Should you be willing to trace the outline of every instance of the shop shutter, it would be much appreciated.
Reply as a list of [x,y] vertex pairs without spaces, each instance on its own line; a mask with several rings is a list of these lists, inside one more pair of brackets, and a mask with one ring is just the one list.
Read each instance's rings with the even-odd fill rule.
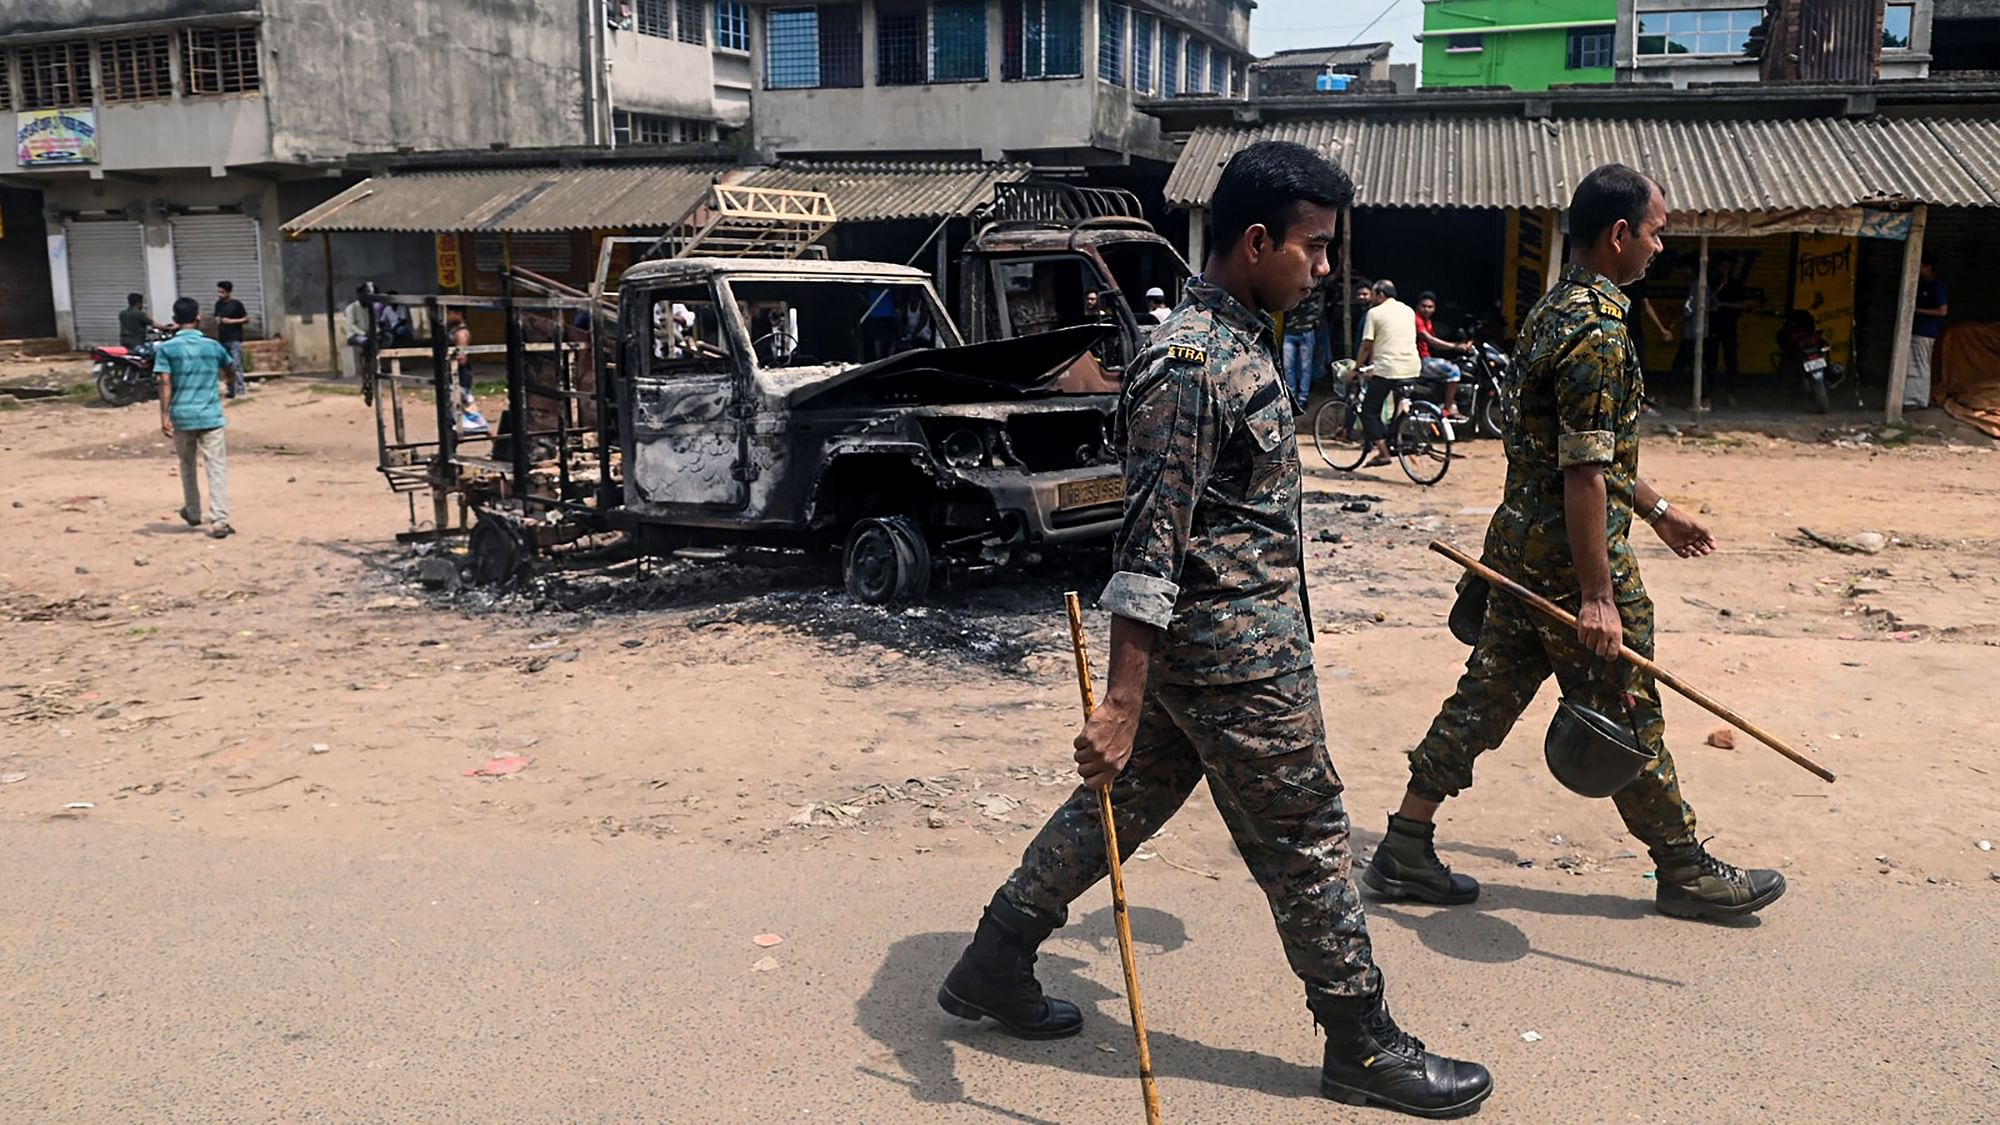
[[66,228],[66,244],[76,341],[78,348],[119,343],[118,315],[126,306],[128,293],[146,293],[143,239],[140,223],[127,221],[76,222]]
[[234,296],[245,305],[249,318],[245,336],[256,339],[264,335],[264,305],[262,293],[259,225],[256,219],[240,214],[177,215],[172,222],[177,294],[196,298],[202,305],[205,323],[214,306],[216,282],[227,279],[234,284]]

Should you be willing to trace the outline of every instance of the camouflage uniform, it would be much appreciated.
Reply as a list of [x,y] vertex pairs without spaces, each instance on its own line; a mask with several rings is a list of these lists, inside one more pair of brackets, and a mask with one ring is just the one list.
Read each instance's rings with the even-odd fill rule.
[[[1301,472],[1290,404],[1273,363],[1270,322],[1199,278],[1153,336],[1125,387],[1120,423],[1126,446],[1127,499],[1114,576],[1101,597],[1109,612],[1159,627],[1132,756],[1111,790],[1121,847],[1126,856],[1162,827],[1204,777],[1245,861],[1267,894],[1289,961],[1311,996],[1370,996],[1380,990],[1360,905],[1349,879],[1348,821],[1340,798],[1342,783],[1328,758],[1312,660],[1300,530]],[[1054,926],[1065,921],[1068,906],[1108,873],[1096,795],[1080,786],[1033,840],[1000,895],[1015,907]]]
[[[1628,646],[1649,657],[1653,654],[1653,606],[1643,586],[1629,536],[1637,477],[1638,421],[1645,388],[1624,321],[1629,301],[1607,278],[1571,266],[1555,289],[1541,299],[1524,323],[1517,351],[1517,378],[1506,387],[1508,470],[1504,497],[1488,528],[1483,552],[1486,563],[1575,612],[1581,599],[1563,515],[1563,469],[1573,465],[1603,465],[1608,502],[1606,532],[1612,582]],[[1651,676],[1623,661],[1606,662],[1583,648],[1573,630],[1541,619],[1514,599],[1496,590],[1491,596],[1466,672],[1420,744],[1411,753],[1411,792],[1438,801],[1470,786],[1475,757],[1500,744],[1552,671],[1568,699],[1610,715],[1626,717],[1655,762],[1613,798],[1630,831],[1654,851],[1695,842],[1695,815],[1680,794],[1672,756],[1666,751],[1659,695]]]

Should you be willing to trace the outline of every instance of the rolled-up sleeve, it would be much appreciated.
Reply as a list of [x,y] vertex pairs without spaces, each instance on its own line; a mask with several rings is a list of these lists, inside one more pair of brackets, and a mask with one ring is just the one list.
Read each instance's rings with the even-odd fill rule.
[[1611,464],[1615,457],[1615,421],[1626,377],[1627,338],[1621,330],[1594,327],[1580,338],[1560,364],[1554,379],[1558,418],[1557,459],[1561,468]]
[[1208,484],[1227,423],[1216,397],[1211,374],[1206,363],[1170,362],[1155,380],[1136,392],[1129,404],[1126,427],[1125,515],[1114,553],[1115,571],[1099,602],[1106,611],[1164,629],[1170,624],[1180,589],[1178,580],[1190,537],[1196,501]]

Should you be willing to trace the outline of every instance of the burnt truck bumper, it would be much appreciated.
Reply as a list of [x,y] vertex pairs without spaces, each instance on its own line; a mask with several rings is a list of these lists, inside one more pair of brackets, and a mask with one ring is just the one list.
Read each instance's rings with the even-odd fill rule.
[[1003,521],[1016,527],[1022,542],[1059,545],[1107,539],[1115,533],[1122,522],[1124,485],[1121,467],[1113,465],[1033,474],[1002,470],[965,471],[960,474],[966,482],[985,491]]

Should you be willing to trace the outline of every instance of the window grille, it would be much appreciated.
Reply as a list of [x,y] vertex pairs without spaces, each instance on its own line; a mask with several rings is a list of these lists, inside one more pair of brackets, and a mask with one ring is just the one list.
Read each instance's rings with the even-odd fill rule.
[[1126,29],[1126,7],[1109,3],[1100,3],[1098,77],[1105,82],[1115,85],[1125,85]]
[[722,49],[749,52],[749,45],[747,5],[741,0],[716,0],[716,46]]
[[1132,22],[1133,62],[1132,67],[1132,89],[1142,94],[1152,94],[1154,73],[1153,58],[1156,20],[1152,15],[1134,12]]
[[926,80],[926,0],[878,0],[876,9],[877,51],[877,85],[888,86],[923,84]]
[[174,92],[171,68],[172,39],[169,34],[102,39],[98,44],[100,93],[106,102],[168,97]]
[[680,42],[704,46],[707,41],[707,20],[703,0],[676,0],[675,9],[676,22],[675,37]]
[[231,94],[258,90],[261,86],[260,69],[257,50],[257,29],[253,27],[192,28],[182,31],[184,92],[191,95]]
[[938,82],[984,80],[987,72],[986,42],[987,38],[986,0],[935,0],[932,12],[932,38],[931,69],[932,79]]
[[21,110],[31,110],[87,107],[93,102],[88,47],[84,40],[64,43],[43,43],[22,48],[17,55],[20,70]]

